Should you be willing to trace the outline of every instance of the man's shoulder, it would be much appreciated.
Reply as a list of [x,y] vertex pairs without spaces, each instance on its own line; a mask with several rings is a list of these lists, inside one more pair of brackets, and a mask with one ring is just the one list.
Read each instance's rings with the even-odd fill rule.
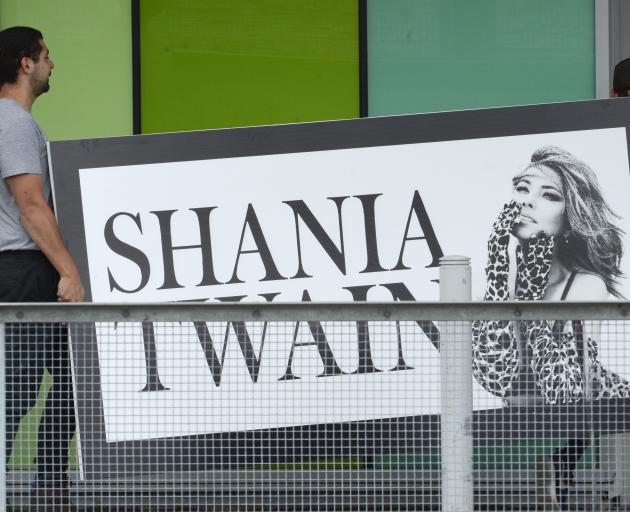
[[23,132],[27,130],[32,133],[33,131],[37,132],[37,124],[30,113],[16,102],[6,98],[0,98],[0,131],[9,130],[13,132]]
[[0,123],[6,124],[10,124],[16,121],[21,121],[29,123],[34,123],[34,119],[30,113],[15,101],[7,98],[0,98]]

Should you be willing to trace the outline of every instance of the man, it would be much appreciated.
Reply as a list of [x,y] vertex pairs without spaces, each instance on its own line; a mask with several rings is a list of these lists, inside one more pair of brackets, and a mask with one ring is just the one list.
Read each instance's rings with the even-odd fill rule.
[[[48,91],[53,63],[40,31],[26,27],[11,27],[0,32],[0,302],[14,302],[83,301],[84,291],[77,268],[62,239],[51,206],[51,193],[47,159],[46,137],[31,115],[32,105],[39,96]],[[51,374],[53,382],[39,428],[37,455],[38,474],[33,486],[35,498],[46,503],[67,502],[69,485],[67,470],[69,444],[75,428],[67,330],[64,324],[15,324],[6,324],[7,420],[7,452],[8,456],[21,417],[35,402],[44,367]]]
[[611,97],[625,97],[630,95],[630,57],[621,61],[615,66],[613,76],[613,87],[611,91]]

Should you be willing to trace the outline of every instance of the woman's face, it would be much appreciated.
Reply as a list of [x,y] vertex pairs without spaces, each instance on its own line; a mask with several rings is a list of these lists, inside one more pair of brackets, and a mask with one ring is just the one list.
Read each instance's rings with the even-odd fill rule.
[[514,234],[517,238],[525,240],[542,231],[548,235],[561,235],[566,229],[565,208],[565,199],[561,180],[558,174],[552,169],[531,167],[524,172],[516,183],[513,190],[513,199],[522,206],[521,213],[514,230]]

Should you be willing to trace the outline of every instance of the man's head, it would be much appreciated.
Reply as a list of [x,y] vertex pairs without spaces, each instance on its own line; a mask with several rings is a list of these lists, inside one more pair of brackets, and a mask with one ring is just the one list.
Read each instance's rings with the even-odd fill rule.
[[630,96],[630,58],[621,61],[614,67],[612,96],[613,95],[614,97],[621,96],[621,97]]
[[11,27],[0,32],[0,88],[6,84],[21,84],[30,88],[34,98],[48,91],[50,73],[54,65],[49,57],[48,50],[43,40],[42,32],[29,27]]

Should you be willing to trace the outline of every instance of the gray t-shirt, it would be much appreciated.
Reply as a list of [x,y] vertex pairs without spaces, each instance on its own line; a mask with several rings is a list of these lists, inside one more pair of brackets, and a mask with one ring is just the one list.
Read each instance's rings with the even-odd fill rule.
[[24,228],[20,221],[20,214],[14,199],[6,182],[6,178],[24,173],[41,174],[44,196],[50,205],[51,193],[46,144],[47,140],[46,135],[35,121],[30,113],[16,101],[8,98],[0,98],[0,179],[0,236],[0,251],[34,249],[39,249]]

